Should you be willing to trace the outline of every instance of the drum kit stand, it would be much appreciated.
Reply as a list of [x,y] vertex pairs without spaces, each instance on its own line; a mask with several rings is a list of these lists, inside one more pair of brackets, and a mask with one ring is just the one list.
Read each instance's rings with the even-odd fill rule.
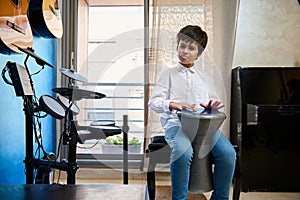
[[[40,97],[38,103],[35,99],[35,93],[32,79],[27,66],[27,61],[29,57],[33,57],[37,64],[41,65],[44,69],[45,64],[52,68],[56,68],[36,55],[32,49],[25,49],[17,46],[18,49],[27,55],[24,62],[24,67],[18,64],[8,61],[2,72],[2,79],[8,84],[14,86],[16,94],[16,96],[22,96],[25,116],[26,146],[26,155],[24,160],[26,171],[26,184],[41,183],[49,183],[49,176],[47,176],[43,179],[44,175],[50,172],[50,169],[58,169],[67,173],[67,184],[75,184],[75,176],[76,172],[79,168],[76,161],[76,155],[77,143],[82,143],[77,131],[79,129],[85,129],[88,127],[84,126],[80,127],[75,119],[73,119],[73,115],[79,114],[79,109],[74,102],[83,99],[100,99],[106,97],[106,95],[96,92],[80,89],[75,85],[67,87],[53,88],[52,91],[60,95],[58,100],[48,95],[43,95]],[[38,142],[38,137],[36,125],[41,111],[42,111],[56,119],[64,119],[62,138],[63,144],[68,146],[68,153],[67,160],[57,161],[58,157],[51,153],[47,153],[44,149],[41,143]],[[127,172],[128,166],[127,160],[128,156],[127,135],[129,129],[127,123],[127,116],[123,116],[123,121],[124,119],[122,130],[117,127],[105,136],[120,134],[123,130],[124,138],[123,158],[124,160],[124,185],[128,182],[128,176]],[[86,78],[72,70],[63,68],[60,68],[61,73],[72,80],[83,82],[87,82]],[[44,154],[44,158],[35,158],[33,151],[33,135],[39,146]],[[6,74],[7,70],[9,72],[10,80],[7,79]],[[34,176],[34,170],[37,169],[36,176]]]

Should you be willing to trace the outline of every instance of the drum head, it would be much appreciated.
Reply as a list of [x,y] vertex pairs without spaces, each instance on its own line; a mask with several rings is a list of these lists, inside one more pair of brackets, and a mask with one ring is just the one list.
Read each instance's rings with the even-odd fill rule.
[[[63,105],[65,109],[68,109],[70,105],[70,103],[69,99],[63,96],[59,96],[57,97],[59,101],[62,105]],[[80,110],[78,106],[77,105],[73,103],[70,109],[73,113],[74,114],[76,115],[79,114]]]
[[93,121],[91,124],[91,126],[115,126],[115,121],[111,120],[95,120],[97,121]]
[[65,114],[65,110],[63,106],[54,98],[48,95],[44,95],[40,97],[39,102],[42,109],[42,110],[48,114],[49,114],[53,117],[57,119],[61,119],[64,118]]

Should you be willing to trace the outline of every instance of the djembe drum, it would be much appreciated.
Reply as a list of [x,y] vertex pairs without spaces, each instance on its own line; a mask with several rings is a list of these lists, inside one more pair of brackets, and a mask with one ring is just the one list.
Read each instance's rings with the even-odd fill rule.
[[206,110],[200,113],[192,112],[186,110],[182,110],[178,115],[181,121],[182,127],[185,132],[191,141],[194,152],[194,154],[190,170],[189,191],[191,193],[204,193],[213,190],[212,164],[209,153],[215,144],[220,134],[218,129],[226,118],[226,114],[217,111],[213,112]]

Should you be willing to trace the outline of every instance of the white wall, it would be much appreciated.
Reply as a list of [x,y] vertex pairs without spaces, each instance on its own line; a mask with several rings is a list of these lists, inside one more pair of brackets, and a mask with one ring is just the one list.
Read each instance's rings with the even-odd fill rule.
[[237,29],[236,47],[233,64],[233,68],[237,66],[296,66],[300,67],[300,6],[297,0],[240,0],[240,6]]

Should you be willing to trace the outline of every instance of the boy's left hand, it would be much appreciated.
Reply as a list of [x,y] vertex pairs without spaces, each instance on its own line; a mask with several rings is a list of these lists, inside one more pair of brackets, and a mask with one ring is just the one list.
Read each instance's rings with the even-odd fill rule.
[[219,101],[215,101],[214,103],[211,99],[208,103],[208,104],[199,103],[201,104],[199,105],[203,107],[207,110],[213,110],[217,111],[225,106],[226,105],[224,105]]

